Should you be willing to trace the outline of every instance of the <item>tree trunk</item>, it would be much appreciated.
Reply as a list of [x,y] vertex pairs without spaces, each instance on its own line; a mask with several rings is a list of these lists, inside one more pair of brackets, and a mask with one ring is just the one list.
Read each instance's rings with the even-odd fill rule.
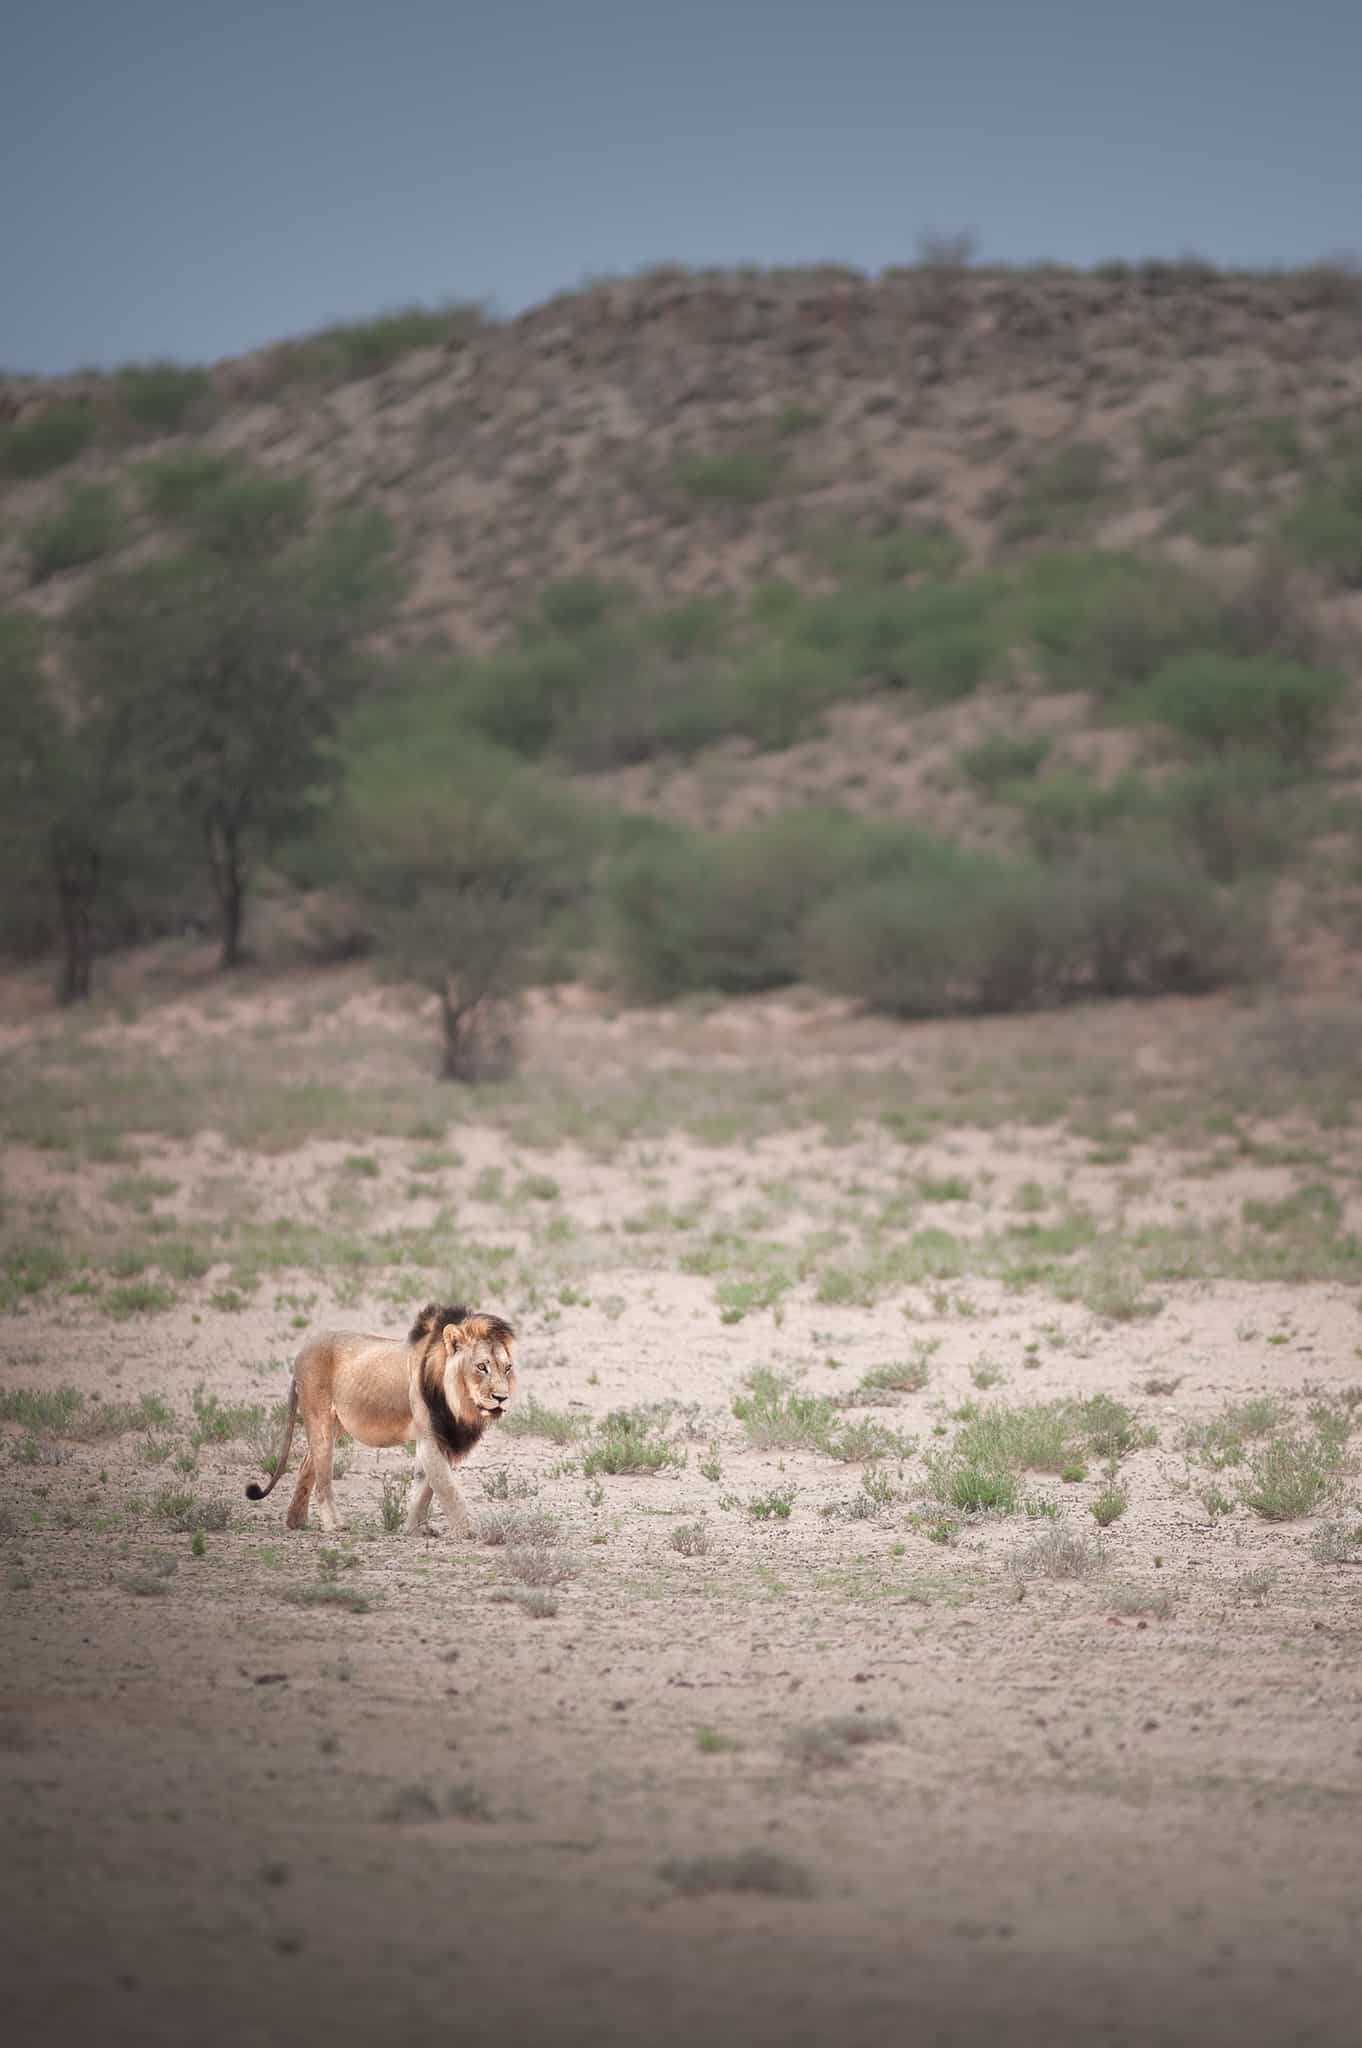
[[209,820],[206,833],[209,867],[221,915],[222,948],[219,963],[220,969],[229,970],[239,966],[243,959],[242,937],[246,888],[245,864],[243,859],[240,830],[234,823],[220,819]]
[[57,876],[57,891],[63,943],[63,958],[57,993],[58,1003],[65,1005],[90,999],[94,945],[92,916],[98,881],[98,861],[91,855],[86,861],[61,870]]

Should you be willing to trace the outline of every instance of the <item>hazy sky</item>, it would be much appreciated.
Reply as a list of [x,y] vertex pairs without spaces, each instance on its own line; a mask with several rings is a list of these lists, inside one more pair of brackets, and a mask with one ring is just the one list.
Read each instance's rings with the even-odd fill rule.
[[199,360],[412,300],[478,298],[512,312],[586,277],[663,260],[708,263],[839,260],[870,268],[911,258],[923,230],[974,230],[985,258],[1072,260],[1196,251],[1224,263],[1298,262],[1362,247],[1362,4],[1339,0],[673,0],[211,0],[8,0],[0,59],[0,367],[51,370],[160,355]]

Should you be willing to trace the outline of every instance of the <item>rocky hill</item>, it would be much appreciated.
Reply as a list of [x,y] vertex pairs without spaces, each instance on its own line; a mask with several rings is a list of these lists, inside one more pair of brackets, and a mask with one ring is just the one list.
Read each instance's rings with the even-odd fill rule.
[[[1220,274],[1196,264],[1110,266],[1101,274],[978,271],[944,260],[872,278],[834,268],[753,274],[664,271],[586,286],[504,323],[466,309],[374,322],[220,363],[203,377],[172,436],[125,413],[117,376],[0,381],[0,418],[9,437],[56,409],[87,414],[93,427],[74,459],[44,475],[10,474],[0,497],[0,600],[59,614],[90,574],[78,563],[36,580],[26,534],[57,510],[69,485],[110,483],[118,494],[120,555],[155,546],[157,534],[130,481],[136,462],[181,445],[238,453],[267,470],[306,473],[322,508],[359,501],[383,506],[395,526],[408,579],[402,640],[486,647],[545,582],[585,571],[623,579],[655,598],[742,590],[781,573],[808,577],[810,550],[829,535],[945,524],[977,563],[1041,544],[1162,545],[1234,561],[1265,536],[1359,415],[1362,385],[1362,280],[1328,267],[1268,277]],[[1336,591],[1322,599],[1331,616],[1354,618],[1358,600]]]

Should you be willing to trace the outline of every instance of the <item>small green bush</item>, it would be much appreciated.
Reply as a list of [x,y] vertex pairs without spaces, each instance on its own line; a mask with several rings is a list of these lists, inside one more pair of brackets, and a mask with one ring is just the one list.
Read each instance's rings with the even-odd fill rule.
[[1187,654],[1163,666],[1129,702],[1131,714],[1165,723],[1193,743],[1220,751],[1236,747],[1255,748],[1295,767],[1304,764],[1322,746],[1347,683],[1342,673],[1266,658],[1240,658],[1214,653]]
[[1102,444],[1079,440],[1034,466],[1025,477],[1018,497],[1003,516],[1002,529],[1003,539],[1014,542],[1077,533],[1088,522],[1107,493],[1108,452]]
[[0,468],[21,479],[46,475],[76,459],[94,440],[98,425],[93,408],[85,402],[61,402],[51,405],[33,418],[10,426],[0,436]]
[[433,308],[411,306],[359,321],[336,324],[300,340],[284,343],[272,352],[269,368],[270,381],[276,390],[295,384],[335,385],[379,373],[418,348],[465,346],[487,326],[487,316],[482,306],[462,301]]
[[214,490],[202,492],[187,508],[186,524],[195,542],[212,553],[230,558],[269,555],[301,534],[309,511],[311,485],[304,476],[231,475]]
[[1362,456],[1353,456],[1332,473],[1314,480],[1284,523],[1283,538],[1303,565],[1337,586],[1347,589],[1362,589]]
[[57,512],[31,526],[24,537],[33,581],[39,582],[63,570],[97,559],[117,546],[123,534],[123,518],[116,492],[110,486],[95,484],[67,485],[63,504]]
[[1050,750],[1051,741],[1047,735],[1010,732],[999,728],[957,755],[958,765],[967,778],[992,795],[1004,785],[1021,783],[1036,774]]
[[145,433],[171,435],[207,424],[215,408],[212,379],[206,370],[163,361],[125,367],[117,374],[116,389],[120,407],[130,424]]
[[181,524],[190,520],[202,502],[218,493],[237,471],[237,465],[232,457],[199,450],[187,450],[144,462],[137,467],[135,476],[145,509],[155,518]]
[[764,502],[771,496],[784,466],[783,452],[762,448],[748,448],[720,454],[686,456],[676,462],[674,474],[677,483],[689,496],[701,502],[749,507]]

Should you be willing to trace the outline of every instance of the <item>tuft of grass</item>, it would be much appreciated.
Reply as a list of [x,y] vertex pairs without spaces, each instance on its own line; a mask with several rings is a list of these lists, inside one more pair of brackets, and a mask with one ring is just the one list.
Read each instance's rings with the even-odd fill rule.
[[768,1368],[759,1368],[748,1375],[748,1392],[735,1397],[732,1404],[734,1416],[743,1424],[750,1442],[761,1448],[799,1448],[824,1449],[837,1422],[833,1403],[827,1397],[802,1393]]
[[1020,1581],[1037,1576],[1065,1579],[1086,1577],[1100,1570],[1106,1558],[1100,1543],[1064,1524],[1051,1524],[1012,1554],[1008,1562],[1012,1575]]
[[747,1510],[756,1520],[789,1520],[797,1490],[791,1485],[773,1488],[765,1494],[752,1496],[747,1503]]
[[176,1301],[175,1289],[163,1283],[143,1280],[132,1280],[113,1287],[104,1298],[103,1305],[108,1313],[116,1319],[123,1320],[135,1315],[161,1313],[173,1308]]
[[519,1586],[507,1588],[495,1588],[489,1597],[494,1604],[516,1605],[533,1619],[553,1618],[559,1611],[558,1596],[543,1586]]
[[409,1479],[403,1473],[387,1473],[383,1478],[381,1504],[381,1520],[385,1533],[392,1534],[399,1532],[404,1526]]
[[696,1748],[703,1754],[716,1754],[731,1753],[739,1749],[741,1745],[736,1739],[708,1726],[703,1726],[696,1731]]
[[230,1507],[223,1501],[201,1499],[186,1489],[163,1489],[153,1504],[153,1512],[177,1533],[216,1533],[226,1529],[230,1519]]
[[1183,1432],[1183,1448],[1188,1454],[1197,1456],[1212,1469],[1219,1470],[1243,1464],[1249,1443],[1273,1434],[1283,1421],[1282,1411],[1276,1399],[1270,1396],[1256,1396],[1241,1402],[1227,1404],[1219,1414],[1206,1423],[1190,1425]]
[[354,1586],[327,1580],[319,1581],[280,1589],[281,1597],[293,1604],[305,1606],[324,1606],[357,1613],[367,1612],[373,1604],[372,1597]]
[[708,1554],[712,1547],[711,1534],[705,1522],[698,1520],[692,1523],[679,1525],[670,1532],[669,1542],[671,1547],[685,1557],[702,1556]]
[[556,1517],[542,1509],[507,1509],[493,1511],[480,1517],[478,1531],[481,1542],[490,1547],[526,1545],[541,1546],[557,1542],[559,1534],[559,1523]]
[[565,1410],[555,1410],[542,1403],[532,1395],[505,1414],[497,1425],[505,1434],[541,1436],[561,1446],[575,1441],[587,1426],[584,1420]]
[[601,1472],[613,1475],[654,1473],[666,1468],[684,1465],[686,1456],[659,1433],[654,1419],[645,1412],[618,1410],[610,1412],[599,1426],[596,1439],[582,1460],[583,1474],[589,1478]]
[[34,1431],[50,1429],[61,1431],[69,1427],[84,1401],[84,1393],[71,1386],[49,1391],[20,1388],[0,1389],[0,1422],[12,1422]]
[[766,1847],[754,1847],[730,1854],[713,1853],[668,1859],[658,1866],[658,1875],[680,1892],[692,1896],[711,1891],[755,1893],[792,1898],[813,1898],[817,1889],[812,1875],[805,1865]]
[[519,1544],[508,1550],[507,1565],[512,1576],[525,1586],[545,1587],[563,1584],[577,1575],[578,1567],[575,1559],[549,1541],[531,1541]]
[[1322,1524],[1313,1532],[1311,1540],[1311,1554],[1315,1561],[1322,1564],[1356,1563],[1358,1550],[1362,1545],[1362,1524],[1339,1521],[1329,1521]]
[[725,453],[687,456],[678,461],[674,470],[675,481],[687,495],[700,502],[748,507],[763,502],[771,496],[784,465],[782,451],[754,447]]
[[1175,1598],[1168,1588],[1148,1588],[1125,1585],[1111,1588],[1106,1596],[1108,1606],[1112,1612],[1133,1617],[1142,1617],[1163,1620],[1169,1619],[1175,1610]]
[[1100,1527],[1108,1527],[1126,1513],[1129,1499],[1121,1488],[1113,1484],[1107,1484],[1090,1504],[1090,1511]]
[[895,1743],[903,1741],[902,1725],[894,1717],[853,1714],[828,1717],[790,1731],[785,1740],[786,1752],[806,1767],[819,1768],[848,1766],[857,1749],[878,1743]]
[[889,1363],[873,1368],[863,1376],[856,1393],[860,1397],[873,1397],[884,1394],[909,1393],[920,1391],[928,1384],[929,1370],[926,1356],[919,1353],[909,1360]]
[[1283,1434],[1268,1440],[1251,1460],[1247,1483],[1240,1488],[1240,1500],[1264,1520],[1287,1521],[1311,1514],[1337,1491],[1340,1480],[1340,1457],[1335,1445],[1322,1438]]

